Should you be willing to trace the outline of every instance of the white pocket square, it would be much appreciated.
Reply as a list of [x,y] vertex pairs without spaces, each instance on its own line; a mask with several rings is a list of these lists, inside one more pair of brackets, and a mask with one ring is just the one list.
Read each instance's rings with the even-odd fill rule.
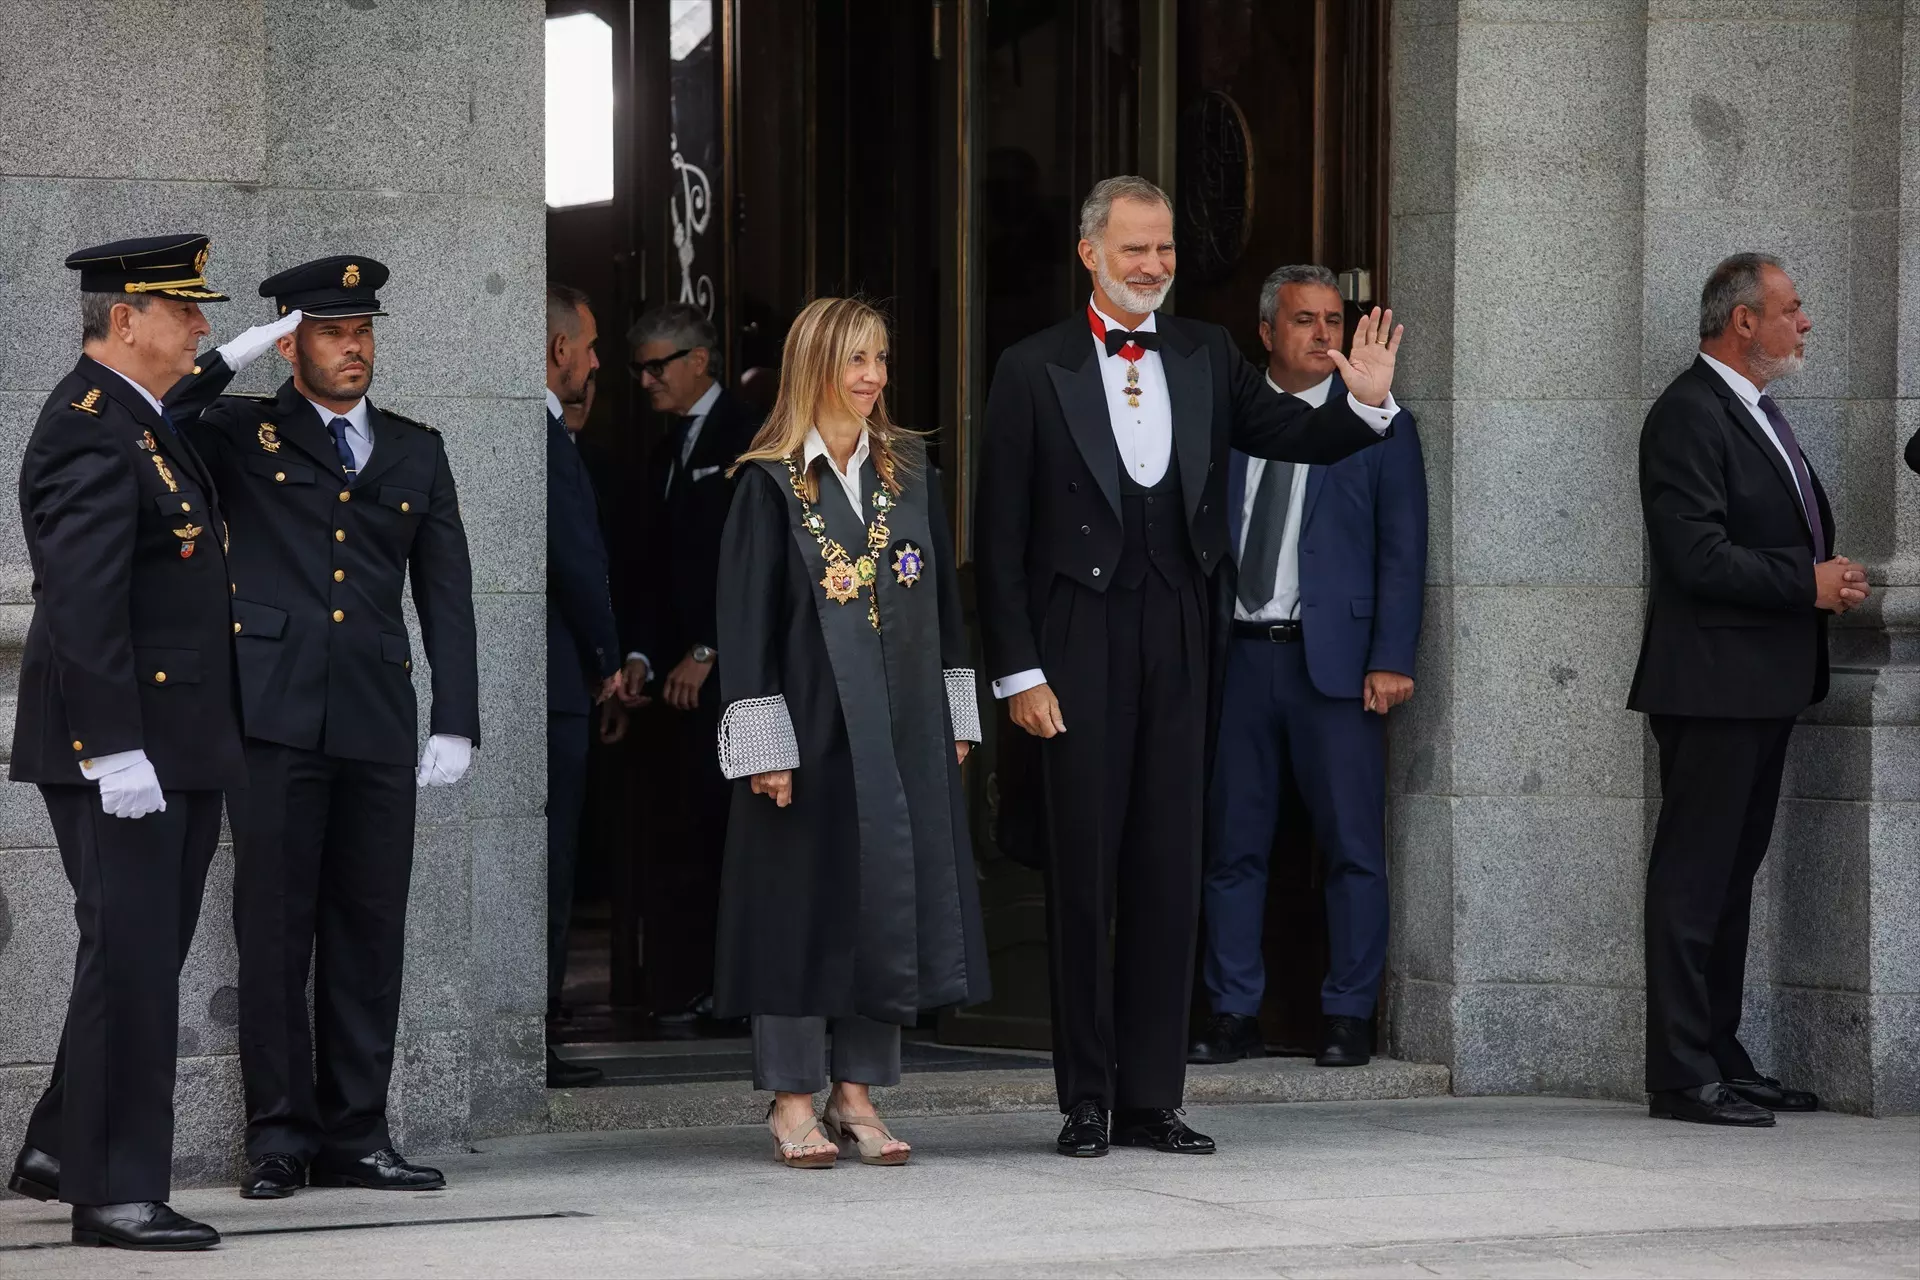
[[719,473],[724,469],[720,466],[710,466],[691,470],[688,475],[692,481],[699,481]]

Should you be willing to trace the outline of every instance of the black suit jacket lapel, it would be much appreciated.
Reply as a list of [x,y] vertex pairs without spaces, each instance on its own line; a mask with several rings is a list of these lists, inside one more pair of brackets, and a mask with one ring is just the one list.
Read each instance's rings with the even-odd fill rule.
[[289,378],[279,389],[273,412],[276,432],[281,441],[289,443],[341,480],[345,479],[330,432],[317,409],[296,390]]
[[367,484],[401,460],[409,444],[407,428],[393,421],[383,414],[369,401],[367,405],[367,424],[374,441],[374,446],[365,466],[356,478],[355,484]]
[[1106,392],[1098,361],[1094,359],[1090,332],[1083,326],[1067,325],[1064,332],[1058,362],[1049,362],[1046,367],[1060,403],[1070,433],[1116,516],[1120,517],[1119,456],[1109,413]]
[[84,362],[94,367],[84,370],[100,389],[124,408],[152,438],[156,449],[205,491],[211,491],[211,481],[202,461],[183,436],[168,426],[143,395],[118,372],[87,357]]
[[1183,495],[1189,520],[1196,516],[1206,484],[1212,449],[1212,385],[1210,352],[1203,346],[1195,344],[1178,320],[1162,315],[1155,324],[1161,336],[1160,355],[1169,394],[1174,452],[1179,462]]
[[[1718,373],[1702,359],[1697,357],[1692,371],[1705,381],[1718,397],[1727,416],[1758,448],[1774,472],[1797,509],[1801,508],[1798,484],[1780,451],[1759,427],[1752,414]],[[1814,519],[1819,518],[1817,513],[1807,513]]]

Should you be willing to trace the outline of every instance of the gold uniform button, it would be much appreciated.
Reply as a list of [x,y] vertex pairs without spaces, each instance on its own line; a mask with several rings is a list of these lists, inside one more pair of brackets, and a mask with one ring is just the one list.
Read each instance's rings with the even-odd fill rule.
[[242,629],[242,623],[236,620],[233,624],[233,632],[238,635]]
[[350,501],[350,491],[342,490],[338,496],[338,500],[343,503]]
[[403,501],[400,505],[400,510],[404,513],[410,512],[410,502]]
[[192,508],[190,503],[184,501],[180,504],[182,512],[190,512]]
[[346,538],[345,531],[337,528],[334,535],[336,542],[344,542]]
[[333,622],[339,623],[344,621],[344,611],[340,610],[335,610],[332,615]]
[[233,583],[230,583],[230,594],[237,594],[237,584]]
[[157,684],[165,684],[168,675],[163,671],[157,671],[154,676],[154,679]]
[[410,659],[403,662],[403,670],[407,670],[410,671],[411,667]]
[[276,482],[284,482],[286,478],[285,472],[277,472],[273,475]]
[[79,740],[74,740],[72,743],[72,749],[77,752],[84,749],[84,744]]
[[346,575],[343,569],[336,569],[333,573],[333,580],[336,582],[344,581]]
[[195,364],[192,368],[191,372],[195,375],[198,375],[202,373],[202,366]]

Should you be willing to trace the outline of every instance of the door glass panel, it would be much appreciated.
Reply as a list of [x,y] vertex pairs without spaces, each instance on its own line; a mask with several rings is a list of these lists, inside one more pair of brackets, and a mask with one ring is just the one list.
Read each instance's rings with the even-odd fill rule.
[[545,60],[546,155],[545,202],[549,208],[563,208],[612,201],[614,190],[613,151],[613,30],[602,18],[588,12],[547,19]]

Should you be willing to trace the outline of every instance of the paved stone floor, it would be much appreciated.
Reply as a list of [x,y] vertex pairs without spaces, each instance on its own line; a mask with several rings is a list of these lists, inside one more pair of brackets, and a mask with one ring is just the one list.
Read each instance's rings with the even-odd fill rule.
[[1051,1121],[1035,1114],[929,1117],[901,1126],[921,1147],[912,1166],[799,1173],[777,1167],[761,1130],[742,1127],[540,1136],[487,1142],[480,1151],[441,1160],[454,1184],[447,1192],[415,1196],[312,1189],[283,1204],[242,1202],[228,1190],[182,1191],[175,1204],[229,1232],[221,1251],[180,1257],[70,1248],[63,1211],[13,1198],[0,1203],[0,1275],[319,1276],[802,1276],[832,1274],[924,1276],[1920,1276],[1920,1119],[1873,1120],[1828,1114],[1784,1118],[1776,1130],[1739,1133],[1650,1120],[1639,1107],[1565,1099],[1443,1099],[1195,1108],[1190,1119],[1223,1142],[1220,1156],[1180,1158],[1126,1149],[1100,1161],[1071,1162],[1050,1154]]

